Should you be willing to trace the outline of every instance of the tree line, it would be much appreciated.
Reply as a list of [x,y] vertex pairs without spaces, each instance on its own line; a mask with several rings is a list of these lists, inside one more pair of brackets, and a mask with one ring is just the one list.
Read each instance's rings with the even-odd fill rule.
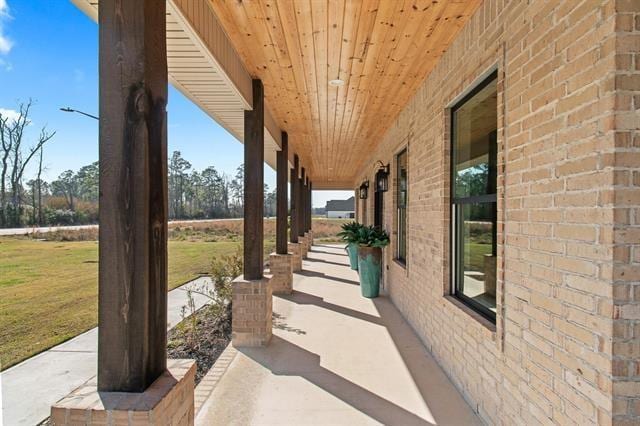
[[[75,170],[67,170],[60,174],[57,179],[48,182],[42,179],[45,149],[45,145],[54,139],[55,133],[43,128],[38,138],[29,146],[24,130],[30,125],[29,114],[33,103],[20,104],[16,116],[0,115],[0,227],[71,225],[98,223],[99,177],[99,163],[95,162]],[[168,161],[168,196],[169,218],[182,220],[191,219],[234,218],[244,216],[244,168],[241,164],[233,177],[211,166],[199,171],[194,169],[191,163],[182,157],[180,151],[174,151]],[[276,196],[265,184],[265,216],[275,216]],[[30,178],[24,175],[29,163],[37,164],[36,173]]]

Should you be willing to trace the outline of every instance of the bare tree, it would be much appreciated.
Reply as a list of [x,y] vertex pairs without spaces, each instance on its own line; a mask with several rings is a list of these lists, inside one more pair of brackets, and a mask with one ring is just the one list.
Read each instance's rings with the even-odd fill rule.
[[38,210],[37,223],[40,227],[43,223],[42,196],[42,177],[41,179],[43,168],[43,146],[41,146],[40,149],[38,170],[37,177],[37,188],[38,194],[37,208]]
[[[53,138],[56,132],[49,132],[43,127],[36,143],[26,151],[23,145],[25,128],[30,124],[29,115],[32,104],[30,99],[27,103],[20,104],[17,118],[10,121],[10,117],[5,117],[0,114],[0,127],[2,154],[2,168],[0,172],[0,205],[2,212],[1,220],[3,226],[10,224],[20,226],[22,210],[21,203],[23,175],[29,163],[40,150],[44,144]],[[11,214],[9,214],[9,204],[7,200],[7,177],[11,187],[11,196],[10,200]]]

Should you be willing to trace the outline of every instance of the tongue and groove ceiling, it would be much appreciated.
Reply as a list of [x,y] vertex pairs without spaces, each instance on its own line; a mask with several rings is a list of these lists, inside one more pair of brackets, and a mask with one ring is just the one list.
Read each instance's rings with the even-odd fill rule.
[[[315,188],[352,188],[359,168],[463,26],[481,3],[481,0],[364,0],[360,1],[320,0],[207,0],[251,75],[262,79],[265,89],[265,99],[278,125],[289,133],[290,148],[298,152],[312,175]],[[329,86],[329,80],[342,79],[345,85],[339,87]]]
[[[251,78],[261,78],[265,88],[265,161],[273,167],[280,144],[280,128],[289,133],[289,151],[298,153],[314,184],[314,189],[350,189],[356,186],[355,177],[363,163],[460,30],[483,0],[167,0],[167,46],[169,74],[172,83],[239,140],[243,140],[243,111],[251,105]],[[96,21],[99,0],[70,0]],[[345,83],[340,87],[329,86],[329,80],[340,79]],[[216,148],[212,140],[212,151],[202,155],[213,155]]]

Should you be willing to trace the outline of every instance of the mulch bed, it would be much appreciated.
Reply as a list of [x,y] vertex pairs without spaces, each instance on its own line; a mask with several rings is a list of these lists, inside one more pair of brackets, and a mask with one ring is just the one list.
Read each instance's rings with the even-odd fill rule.
[[[208,306],[204,306],[195,313],[197,334],[198,338],[197,345],[193,346],[188,344],[187,331],[190,326],[191,318],[186,318],[168,332],[168,359],[184,358],[195,360],[197,369],[195,381],[197,385],[228,345],[231,340],[231,307],[228,306],[224,315],[217,317],[207,313]],[[51,426],[50,417],[41,422],[37,426]]]
[[168,332],[168,359],[180,358],[194,359],[197,365],[196,376],[196,386],[209,370],[230,342],[231,338],[231,309],[229,305],[224,315],[217,317],[208,312],[209,306],[205,305],[194,314],[196,323],[197,337],[195,344],[190,344],[188,335],[193,319],[189,316]]

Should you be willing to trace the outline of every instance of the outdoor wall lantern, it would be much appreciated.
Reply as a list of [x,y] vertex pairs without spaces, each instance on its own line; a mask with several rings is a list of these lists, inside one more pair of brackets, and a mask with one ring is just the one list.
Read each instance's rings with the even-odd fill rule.
[[368,195],[368,193],[369,181],[366,181],[362,183],[359,188],[359,198],[362,199],[367,199]]
[[380,161],[375,164],[378,166],[378,170],[375,175],[376,187],[376,191],[380,192],[384,192],[388,191],[389,183],[388,184],[389,168],[389,164],[385,165]]

